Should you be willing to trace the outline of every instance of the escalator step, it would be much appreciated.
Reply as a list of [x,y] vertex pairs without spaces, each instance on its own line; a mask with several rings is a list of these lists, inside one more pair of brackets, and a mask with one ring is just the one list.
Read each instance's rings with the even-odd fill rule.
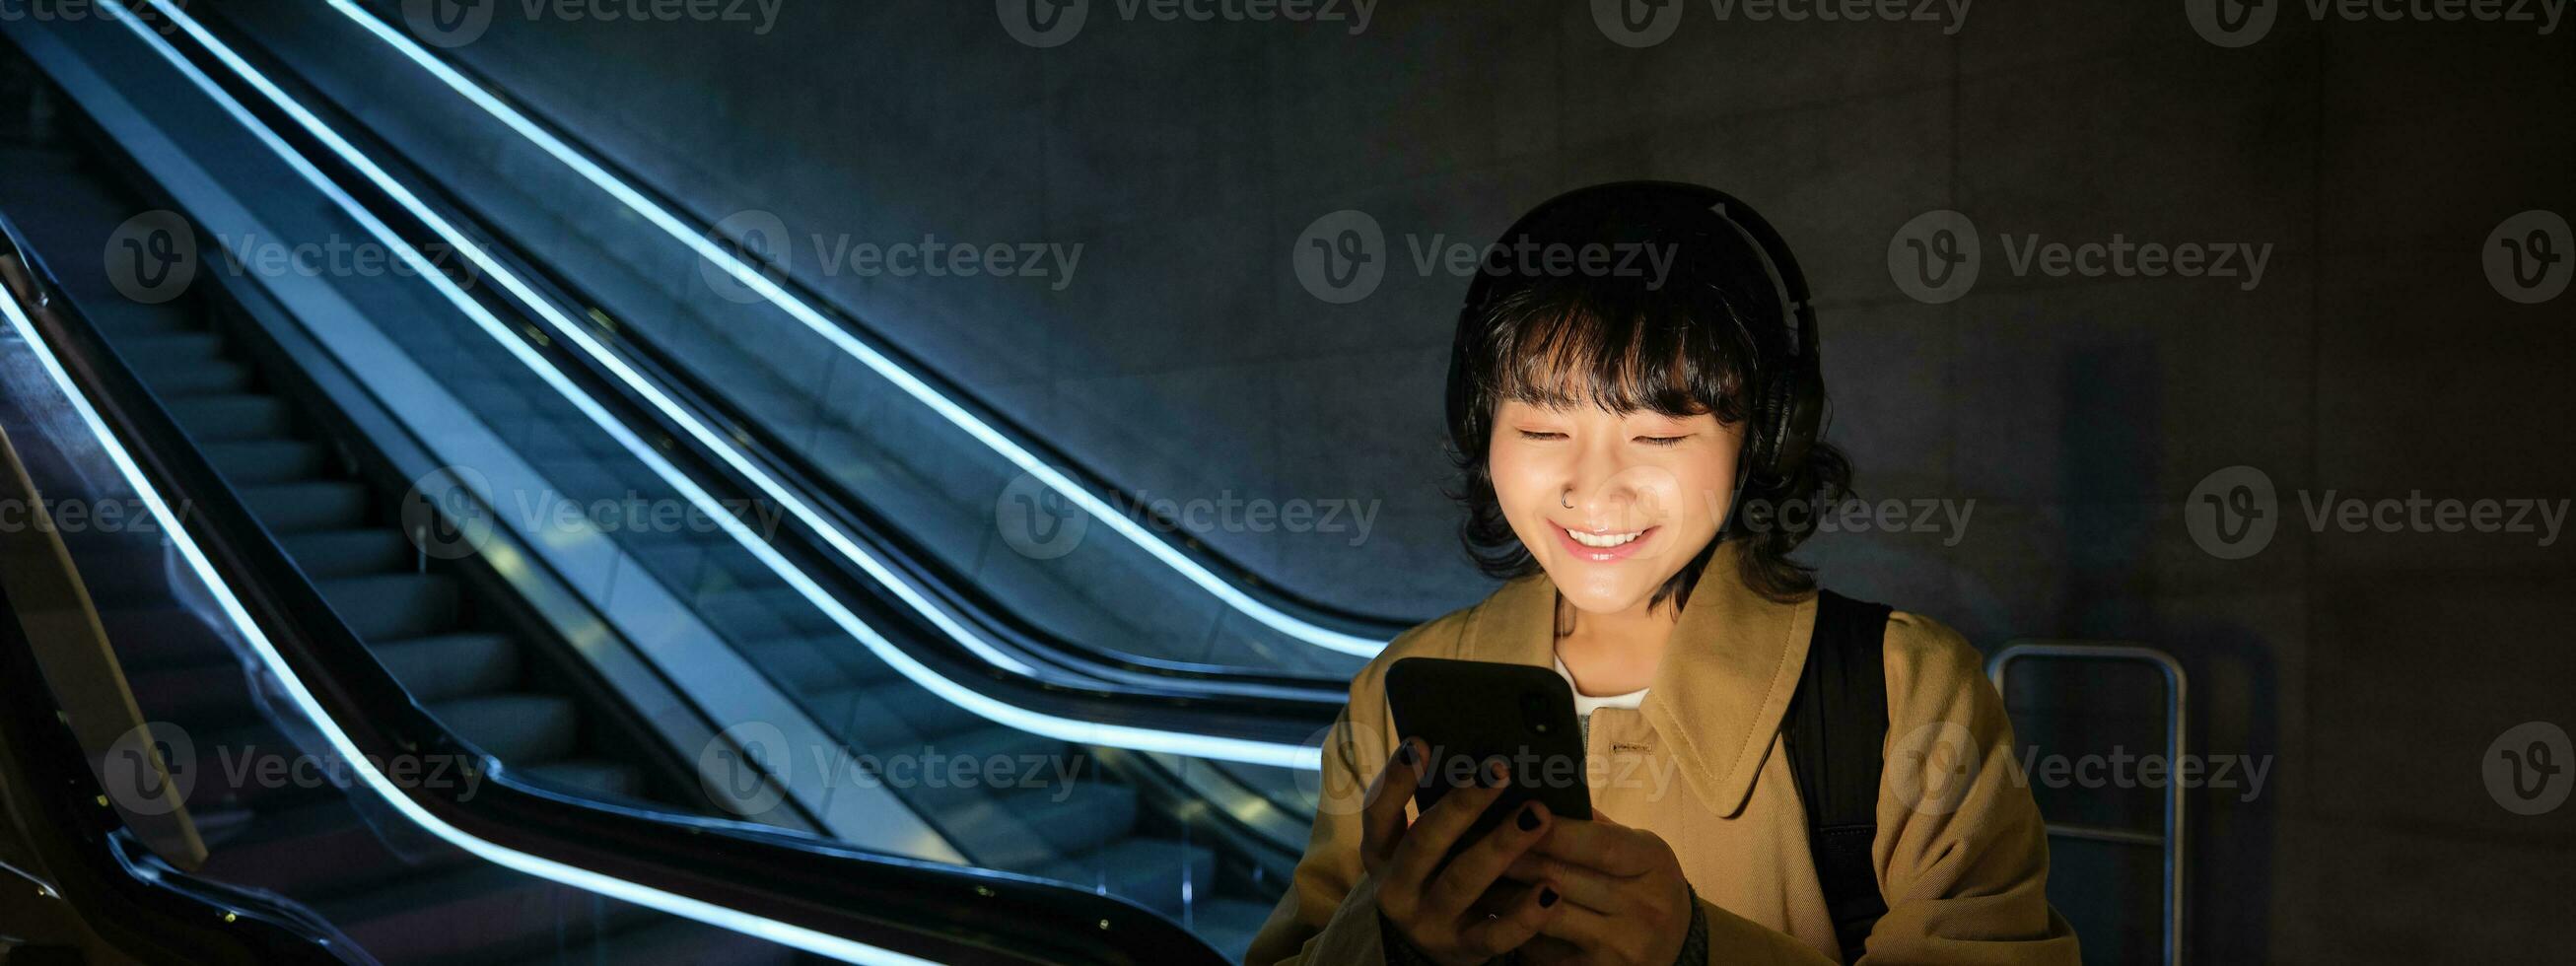
[[336,467],[326,446],[286,439],[224,443],[205,443],[202,448],[218,471],[238,487],[303,480],[330,474]]
[[120,340],[136,336],[151,337],[165,335],[200,333],[206,331],[205,321],[198,308],[187,299],[152,305],[119,300],[115,311],[90,311],[90,319],[103,331]]
[[171,401],[170,407],[175,417],[194,439],[219,442],[273,439],[294,435],[292,408],[285,399],[276,396],[234,393],[202,396]]
[[316,585],[352,630],[367,641],[405,639],[438,635],[458,628],[460,620],[458,587],[453,577],[442,574],[403,573],[319,580]]
[[427,709],[455,734],[509,765],[526,768],[571,757],[580,745],[580,717],[573,701],[561,695],[534,693],[506,693],[465,697],[430,703]]
[[[858,749],[882,757],[899,754],[929,755],[973,758],[987,762],[996,757],[1006,758],[1012,767],[1027,767],[1021,763],[1034,761],[1042,774],[1071,773],[1078,781],[1093,772],[1079,756],[1084,753],[1062,741],[1008,727],[997,725],[962,733],[932,744],[882,749]],[[947,810],[966,807],[990,794],[989,788],[948,783],[924,783],[897,792],[919,812],[934,815]]]
[[433,702],[470,694],[506,691],[518,682],[521,669],[517,640],[507,634],[475,632],[386,641],[370,645],[370,650],[416,701]]
[[283,534],[308,531],[355,528],[367,522],[371,505],[371,494],[360,484],[342,481],[306,481],[248,486],[240,490],[243,499],[253,513],[272,533]]
[[218,334],[200,329],[157,333],[131,332],[118,335],[114,340],[114,349],[158,392],[163,392],[164,379],[181,375],[187,370],[221,362],[222,344]]
[[412,570],[419,564],[419,552],[401,532],[381,527],[296,533],[282,539],[290,556],[309,579],[317,580]]
[[637,798],[643,793],[643,778],[634,767],[610,761],[591,759],[580,759],[545,763],[516,769],[544,782],[569,789],[611,798]]
[[1069,856],[1086,854],[1133,831],[1137,813],[1137,797],[1133,787],[1094,781],[1059,785],[1052,770],[1042,769],[1033,774],[1015,773],[1008,777],[984,776],[987,785],[1034,780],[1040,785],[1012,790],[998,789],[987,799],[935,817],[954,839],[968,844],[978,864],[1022,872],[1050,865]]
[[1185,887],[1191,894],[1214,893],[1215,857],[1210,850],[1163,839],[1136,837],[1121,840],[1101,849],[1040,867],[1031,874],[1118,895],[1161,913],[1177,916],[1183,904]]
[[150,374],[145,377],[154,392],[162,396],[173,408],[190,405],[183,397],[196,397],[245,394],[253,387],[253,373],[237,363],[208,358],[143,370]]

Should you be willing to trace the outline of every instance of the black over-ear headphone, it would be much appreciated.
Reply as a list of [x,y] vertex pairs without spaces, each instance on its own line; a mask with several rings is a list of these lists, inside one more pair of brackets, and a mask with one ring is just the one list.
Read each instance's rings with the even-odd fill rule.
[[[1784,313],[1780,326],[1746,333],[1758,352],[1755,428],[1744,455],[1749,474],[1768,485],[1784,482],[1799,472],[1818,433],[1824,409],[1817,324],[1803,273],[1776,230],[1752,208],[1724,192],[1703,186],[1675,182],[1626,181],[1581,188],[1552,198],[1523,216],[1504,232],[1498,244],[1507,247],[1522,241],[1572,245],[1637,242],[1677,245],[1680,263],[1723,256],[1735,245],[1750,249],[1774,285]],[[1471,282],[1460,316],[1462,334],[1486,303],[1498,277],[1490,259]]]

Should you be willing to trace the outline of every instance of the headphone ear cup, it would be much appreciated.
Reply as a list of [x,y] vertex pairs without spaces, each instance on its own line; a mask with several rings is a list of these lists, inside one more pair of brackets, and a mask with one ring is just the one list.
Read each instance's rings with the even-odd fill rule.
[[1765,431],[1756,441],[1751,460],[1751,467],[1759,479],[1768,484],[1785,483],[1801,469],[1821,421],[1822,401],[1818,383],[1807,371],[1793,370],[1778,378],[1766,389],[1762,425]]

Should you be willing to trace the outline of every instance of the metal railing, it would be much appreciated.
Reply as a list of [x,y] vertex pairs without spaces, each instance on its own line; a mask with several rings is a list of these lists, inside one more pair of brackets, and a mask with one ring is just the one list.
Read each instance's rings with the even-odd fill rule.
[[[2139,645],[2051,640],[2013,643],[1991,655],[1985,669],[1999,696],[2008,702],[2007,671],[2014,662],[2028,658],[2135,662],[2153,665],[2165,681],[2165,761],[2178,762],[2186,751],[2187,676],[2178,662],[2165,651]],[[2158,832],[2074,823],[2048,823],[2047,830],[2053,836],[2161,849],[2163,886],[2162,960],[2168,964],[2180,964],[2184,905],[2185,806],[2182,782],[2167,782],[2164,791],[2162,831]]]

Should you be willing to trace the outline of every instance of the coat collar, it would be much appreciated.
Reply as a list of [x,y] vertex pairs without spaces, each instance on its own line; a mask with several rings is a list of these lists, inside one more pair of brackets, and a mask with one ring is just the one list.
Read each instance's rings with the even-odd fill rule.
[[[1777,732],[1802,670],[1813,625],[1816,599],[1811,592],[1792,602],[1773,601],[1755,592],[1737,578],[1741,541],[1726,541],[1713,554],[1686,607],[1639,711],[1679,761],[1686,784],[1714,814],[1731,817],[1740,810]],[[1464,634],[1464,654],[1469,658],[1553,667],[1556,588],[1544,573],[1511,581],[1477,608]]]

